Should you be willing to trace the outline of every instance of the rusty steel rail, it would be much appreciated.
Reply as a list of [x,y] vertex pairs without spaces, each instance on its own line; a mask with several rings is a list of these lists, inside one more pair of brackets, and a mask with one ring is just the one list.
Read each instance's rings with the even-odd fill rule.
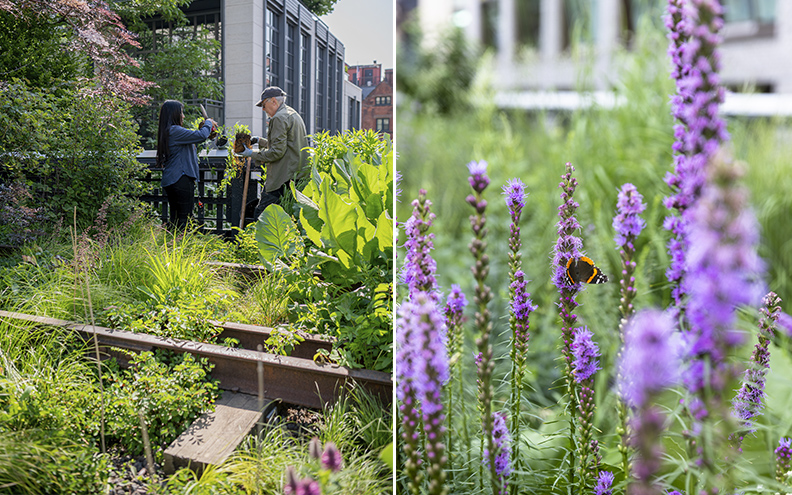
[[308,407],[319,408],[338,399],[345,387],[355,385],[365,389],[387,404],[392,403],[392,378],[386,373],[369,370],[356,370],[329,364],[319,364],[309,359],[277,355],[246,349],[231,348],[217,345],[118,330],[33,315],[4,311],[0,311],[0,319],[24,321],[38,325],[63,327],[78,332],[86,341],[96,336],[105,353],[112,354],[108,348],[114,347],[139,352],[157,348],[190,353],[198,357],[204,357],[215,366],[211,373],[212,378],[218,380],[222,389],[254,395],[258,395],[257,365],[262,362],[264,370],[265,397]]
[[[256,349],[258,344],[263,344],[270,336],[274,330],[268,327],[230,322],[210,321],[210,323],[222,329],[217,339],[233,338],[239,341],[239,346],[244,349]],[[299,358],[312,359],[320,349],[330,351],[334,340],[330,337],[302,332],[298,331],[298,335],[304,339],[299,345],[295,346],[291,356]]]

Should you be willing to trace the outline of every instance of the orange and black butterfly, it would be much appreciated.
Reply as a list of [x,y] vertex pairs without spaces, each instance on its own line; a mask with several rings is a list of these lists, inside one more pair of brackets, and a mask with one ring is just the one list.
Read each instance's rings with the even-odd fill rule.
[[573,285],[578,283],[599,284],[608,282],[608,278],[594,263],[589,257],[582,256],[578,258],[570,258],[566,267],[566,275],[565,280],[567,285]]

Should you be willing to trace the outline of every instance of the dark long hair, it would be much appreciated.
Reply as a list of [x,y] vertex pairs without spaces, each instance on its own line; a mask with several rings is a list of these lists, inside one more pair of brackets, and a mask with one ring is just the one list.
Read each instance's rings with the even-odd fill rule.
[[183,105],[180,101],[174,100],[167,100],[161,105],[159,116],[159,123],[157,139],[156,167],[164,167],[169,155],[169,128],[173,125],[183,125]]

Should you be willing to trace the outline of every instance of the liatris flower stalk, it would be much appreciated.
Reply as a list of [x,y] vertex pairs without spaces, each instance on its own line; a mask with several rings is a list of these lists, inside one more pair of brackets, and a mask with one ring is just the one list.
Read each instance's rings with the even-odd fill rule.
[[430,210],[431,202],[426,197],[426,190],[420,189],[417,199],[412,202],[413,210],[411,217],[404,224],[406,239],[404,245],[406,252],[402,275],[403,282],[407,285],[410,299],[416,292],[425,292],[431,295],[435,301],[439,301],[439,296],[436,292],[436,263],[431,255],[433,244],[434,234],[427,233],[435,216]]
[[[501,488],[498,494],[505,495],[508,485],[508,478],[511,473],[510,459],[511,457],[511,440],[506,423],[506,414],[501,412],[495,412],[493,416],[493,445],[496,450],[495,455],[495,472],[498,478],[498,482]],[[488,463],[492,456],[488,450],[486,450],[483,462]]]
[[[426,493],[438,495],[447,494],[445,465],[447,461],[444,442],[445,433],[443,404],[441,398],[443,384],[448,380],[448,363],[446,353],[446,335],[444,322],[436,303],[431,296],[422,291],[414,295],[413,300],[404,302],[400,309],[400,316],[397,320],[397,332],[400,336],[400,360],[397,364],[399,368],[407,363],[412,365],[411,372],[400,371],[398,375],[401,380],[407,379],[416,399],[420,404],[426,442],[426,476],[429,482]],[[406,464],[414,462],[413,450],[417,450],[417,432],[408,425],[404,425],[404,434],[405,452],[408,458],[405,464],[408,477],[417,473],[419,465],[415,466]],[[399,396],[403,406],[401,410],[406,420],[413,419],[406,410],[405,398],[402,390]],[[409,478],[409,489],[415,493],[420,493],[420,482]],[[403,355],[411,352],[409,358]],[[411,432],[414,437],[407,437]]]
[[521,420],[520,407],[523,390],[523,378],[525,373],[526,355],[528,348],[528,315],[535,309],[525,289],[524,273],[521,269],[521,241],[519,224],[522,211],[525,205],[525,185],[517,178],[509,180],[503,188],[503,193],[506,197],[506,202],[511,218],[509,244],[509,267],[510,293],[512,304],[510,320],[510,325],[512,332],[511,351],[510,356],[512,365],[510,378],[511,386],[510,404],[509,408],[511,413],[510,434],[514,440],[513,451],[515,464],[519,465],[520,459],[519,454],[520,424]]
[[596,463],[598,452],[592,452],[592,440],[593,418],[595,410],[594,383],[594,376],[599,369],[599,350],[597,345],[592,339],[594,334],[586,327],[576,329],[572,349],[574,358],[573,365],[573,373],[578,386],[578,410],[579,414],[577,446],[579,486],[581,490],[585,491],[593,474],[597,472]]
[[322,467],[336,473],[342,469],[343,459],[339,450],[333,442],[327,442],[322,453],[320,458]]
[[510,433],[513,440],[513,456],[515,460],[515,465],[519,466],[520,422],[520,410],[521,400],[524,390],[524,378],[526,373],[528,345],[530,336],[529,329],[529,314],[536,310],[526,289],[525,273],[518,269],[514,275],[514,279],[510,286],[512,293],[511,309],[513,334],[512,339],[512,369],[511,426]]
[[[573,234],[581,227],[575,217],[575,212],[579,205],[572,197],[577,186],[577,181],[572,174],[575,168],[567,162],[565,173],[559,186],[562,190],[561,195],[562,205],[558,208],[560,220],[557,224],[558,237],[554,250],[553,266],[554,270],[553,281],[560,294],[558,308],[562,326],[562,355],[564,359],[564,372],[567,388],[567,397],[569,401],[570,421],[570,447],[574,449],[576,400],[575,393],[575,382],[572,372],[572,352],[571,348],[574,337],[577,317],[574,312],[577,307],[575,297],[579,289],[577,284],[568,285],[565,276],[567,264],[570,260],[581,256],[582,240]],[[570,463],[570,479],[574,478],[575,470],[574,461]]]
[[677,381],[679,374],[678,344],[675,339],[673,318],[669,314],[653,310],[646,310],[633,315],[625,328],[625,342],[618,366],[618,389],[622,399],[631,407],[630,425],[631,429],[630,444],[637,452],[637,456],[633,463],[632,474],[635,480],[628,488],[631,495],[652,495],[664,493],[659,486],[654,485],[653,478],[660,469],[663,450],[660,439],[665,428],[665,416],[654,403],[656,397],[665,389],[674,385]]
[[[463,397],[463,382],[460,372],[460,362],[463,343],[462,325],[464,318],[463,313],[468,301],[458,284],[452,284],[445,308],[446,324],[448,331],[448,347],[447,351],[449,363],[450,384],[447,389],[448,393],[447,422],[453,427],[453,411],[458,400],[463,423],[462,436],[468,448],[462,450],[467,453],[470,449],[470,441]],[[458,385],[458,395],[455,402],[453,391],[453,385],[456,381]],[[453,453],[452,442],[453,434],[448,438],[448,451]]]
[[792,439],[785,437],[780,439],[779,443],[779,447],[775,449],[776,463],[776,480],[780,483],[787,483],[790,475],[790,471],[792,468]]
[[741,388],[733,401],[734,414],[740,423],[740,430],[731,437],[733,445],[740,451],[744,436],[755,431],[753,422],[755,417],[759,416],[763,407],[765,376],[769,368],[769,344],[774,335],[776,323],[779,317],[781,298],[771,291],[763,299],[762,316],[759,321],[758,342],[754,348],[749,365],[744,374]]
[[421,443],[422,418],[415,374],[418,367],[416,360],[420,359],[413,344],[417,336],[418,328],[415,315],[410,312],[412,303],[408,300],[400,307],[401,315],[396,321],[395,344],[396,348],[395,367],[396,394],[398,399],[402,425],[402,447],[405,455],[404,468],[409,491],[414,495],[420,494],[424,477]]
[[[634,275],[636,264],[633,258],[635,251],[635,240],[645,226],[645,222],[639,215],[645,211],[646,206],[643,202],[643,197],[632,184],[627,183],[623,185],[618,195],[617,206],[617,214],[613,220],[612,225],[616,233],[614,240],[620,248],[620,256],[622,260],[622,271],[620,283],[620,306],[621,318],[619,326],[620,337],[624,343],[624,326],[634,311],[632,303],[636,293]],[[619,450],[622,456],[622,468],[625,473],[629,472],[628,436],[627,431],[627,409],[624,401],[619,401],[618,406],[619,425],[616,431],[620,438]]]
[[706,176],[705,172],[707,164],[721,144],[728,139],[725,123],[718,115],[719,104],[723,102],[724,94],[718,73],[720,69],[720,59],[717,47],[721,41],[719,31],[723,25],[723,10],[719,2],[714,0],[691,0],[684,3],[680,0],[670,0],[666,24],[669,28],[669,51],[672,61],[672,77],[676,79],[677,93],[672,99],[672,112],[679,123],[675,128],[675,172],[665,178],[673,194],[666,199],[666,206],[677,211],[679,215],[666,218],[665,227],[675,235],[668,244],[671,263],[667,272],[667,277],[674,287],[673,295],[680,317],[684,318],[684,297],[688,290],[685,280],[686,253],[689,248],[688,220],[685,213],[699,198]]
[[[696,205],[690,211],[690,235],[697,240],[688,253],[689,270],[688,274],[690,299],[688,304],[687,315],[691,329],[687,336],[689,366],[685,375],[685,385],[692,397],[688,406],[695,421],[694,434],[699,434],[702,428],[716,428],[720,431],[704,432],[697,439],[700,463],[708,473],[715,473],[714,460],[726,457],[725,452],[719,452],[732,422],[725,396],[728,392],[728,381],[735,377],[735,368],[727,359],[732,351],[744,342],[745,335],[737,329],[736,309],[741,305],[758,306],[765,289],[761,280],[765,267],[757,252],[759,238],[757,222],[748,205],[748,191],[736,184],[743,171],[723,153],[718,153],[709,166],[709,181]],[[705,486],[714,481],[705,475],[702,480]]]
[[478,370],[479,391],[478,395],[482,417],[482,433],[488,447],[492,490],[493,495],[500,490],[495,469],[495,450],[493,445],[492,392],[491,380],[494,366],[490,337],[492,326],[488,304],[492,297],[490,288],[485,284],[489,269],[489,259],[485,252],[486,246],[485,238],[487,233],[485,212],[487,203],[483,198],[483,193],[490,181],[486,174],[487,161],[474,162],[468,164],[470,174],[469,182],[474,192],[465,199],[475,210],[475,214],[469,217],[474,235],[470,245],[470,250],[474,257],[475,263],[472,269],[476,284],[474,300],[478,308],[475,318],[475,323],[479,333],[476,343],[481,360]]
[[603,471],[599,473],[596,486],[595,487],[595,495],[612,495],[613,493],[612,487],[614,480],[614,476],[611,472]]

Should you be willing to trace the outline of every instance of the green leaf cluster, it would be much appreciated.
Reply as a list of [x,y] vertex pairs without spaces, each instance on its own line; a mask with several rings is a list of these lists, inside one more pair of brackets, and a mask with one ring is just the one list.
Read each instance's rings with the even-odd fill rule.
[[310,177],[301,189],[291,185],[297,207],[296,220],[279,205],[272,205],[261,214],[256,225],[256,235],[262,260],[274,270],[283,272],[289,283],[288,294],[292,323],[310,331],[332,335],[338,338],[330,359],[348,366],[382,370],[391,369],[392,326],[393,172],[393,149],[389,139],[379,140],[374,133],[351,132],[332,137],[322,134],[316,141],[317,147],[311,150],[312,162]]
[[38,203],[47,210],[43,213],[71,220],[75,206],[79,225],[86,225],[93,219],[106,199],[112,195],[135,195],[141,192],[141,183],[136,179],[141,175],[143,167],[135,158],[139,151],[135,124],[130,112],[130,106],[117,98],[100,95],[89,96],[81,95],[81,86],[76,83],[64,86],[60,92],[33,87],[23,80],[15,79],[0,86],[0,154],[3,158],[0,167],[0,177],[9,183],[18,182],[25,184]]
[[[144,449],[138,411],[142,411],[153,448],[165,447],[176,438],[202,413],[209,410],[218,393],[217,383],[209,380],[208,374],[212,367],[205,358],[196,360],[190,353],[174,354],[159,350],[155,353],[145,351],[137,355],[131,353],[130,368],[121,371],[117,366],[105,373],[107,396],[106,416],[107,422],[107,437],[118,440],[132,455],[141,455]],[[158,450],[157,455],[161,458],[162,452]]]

